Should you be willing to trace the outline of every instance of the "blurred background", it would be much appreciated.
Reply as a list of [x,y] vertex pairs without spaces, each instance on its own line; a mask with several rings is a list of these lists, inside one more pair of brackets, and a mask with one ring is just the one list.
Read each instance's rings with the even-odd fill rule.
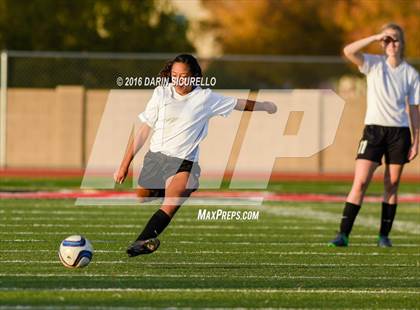
[[[346,43],[378,32],[383,24],[393,21],[404,27],[406,36],[406,56],[409,63],[420,70],[420,0],[237,0],[158,0],[154,1],[114,0],[0,0],[1,93],[0,98],[0,167],[3,171],[66,171],[78,174],[86,167],[110,89],[120,88],[116,84],[116,77],[156,76],[166,60],[184,51],[197,55],[207,77],[217,77],[216,89],[332,89],[344,99],[346,104],[334,144],[324,151],[309,158],[277,159],[274,173],[329,175],[351,175],[357,145],[362,132],[366,101],[366,85],[364,76],[342,58],[342,48]],[[418,158],[406,168],[406,178],[418,178],[420,174],[420,159]],[[374,44],[367,50],[373,53],[382,53],[378,44]]]

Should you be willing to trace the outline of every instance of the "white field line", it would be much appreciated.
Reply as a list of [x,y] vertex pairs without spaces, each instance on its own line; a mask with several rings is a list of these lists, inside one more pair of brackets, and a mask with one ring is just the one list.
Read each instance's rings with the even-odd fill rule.
[[[367,264],[345,263],[341,264],[335,263],[316,263],[312,264],[300,263],[270,263],[266,262],[254,263],[244,263],[240,262],[234,263],[200,262],[143,262],[144,265],[155,265],[159,266],[161,265],[188,266],[192,265],[201,266],[268,266],[277,267],[275,266],[299,267],[371,267],[416,267],[416,264],[405,264],[389,263],[381,264],[377,263]],[[20,264],[24,265],[31,264],[59,265],[59,261],[45,260],[0,260],[0,264]],[[95,264],[138,264],[138,261],[118,260],[112,260],[108,261],[95,261]]]
[[[178,310],[188,310],[197,309],[199,308],[183,307],[172,307],[174,306],[163,308],[165,307],[137,307],[105,306],[78,306],[70,305],[66,303],[68,305],[44,306],[21,305],[9,306],[0,306],[0,310],[55,310],[59,309],[68,310],[153,310],[157,309],[161,310],[163,309]],[[238,307],[208,308],[200,307],[199,309],[204,310],[246,310],[250,309],[255,310],[313,310],[317,308],[254,308]],[[335,310],[335,308],[323,308],[323,310]],[[395,310],[392,308],[388,309],[382,309],[385,310]]]
[[[25,289],[25,293],[32,291],[37,292],[41,291],[56,292],[119,292],[123,293],[132,292],[139,292],[150,293],[154,292],[159,293],[225,293],[265,293],[269,294],[276,293],[299,294],[376,294],[409,294],[419,295],[420,291],[409,290],[385,289],[330,289],[332,290],[324,289],[301,289],[303,288],[295,289],[252,289],[248,288],[238,289],[222,288],[218,289],[208,288],[210,289],[202,288],[166,288],[154,289],[132,288],[77,288],[47,289],[42,288],[38,289]],[[9,288],[5,287],[6,288],[0,288],[0,291],[19,291],[22,289],[13,287]]]
[[[68,310],[146,310],[161,309],[163,308],[147,307],[123,307],[117,306],[119,307],[109,306],[76,306],[66,303],[67,305],[43,306],[22,305],[6,306],[0,306],[0,310],[55,310],[59,309]],[[191,308],[182,308],[172,307],[169,309],[173,310],[184,309],[182,310],[193,309]],[[292,307],[287,309],[292,310]],[[226,308],[229,309],[235,309],[233,308]],[[262,308],[258,309],[262,310]],[[215,310],[217,309],[212,309]]]
[[[265,238],[269,237],[273,238],[282,237],[291,237],[291,234],[284,234],[248,233],[217,233],[217,235],[210,233],[200,233],[198,236],[197,233],[184,233],[168,232],[167,234],[170,236],[178,236],[213,237],[265,237]],[[4,232],[0,232],[0,235],[60,235],[60,234],[64,235],[74,233],[71,231],[61,231],[33,232],[35,231],[15,231],[17,232],[10,231]],[[123,235],[121,236],[137,234],[135,232],[131,231],[117,232],[89,232],[90,235],[105,235],[116,236]],[[324,237],[330,238],[333,236],[330,234],[323,234],[303,233],[299,236],[306,237],[317,237],[315,238]],[[351,235],[352,239],[357,238],[376,238],[378,234],[355,234]],[[416,240],[417,236],[398,235],[396,236],[392,236],[392,239],[412,239]]]
[[[74,213],[70,215],[63,214],[62,216],[58,215],[38,214],[6,214],[2,216],[2,222],[11,221],[54,221],[61,222],[65,221],[96,222],[102,222],[109,223],[109,221],[119,220],[125,223],[136,222],[142,221],[149,218],[153,212],[149,212],[146,214],[126,214],[119,216],[104,214],[93,215],[87,214],[76,214]],[[271,224],[294,223],[298,223],[313,224],[314,218],[308,216],[306,219],[300,217],[300,212],[296,212],[296,214],[289,214],[290,210],[281,210],[281,208],[267,207],[263,207],[269,209],[267,213],[270,215],[274,213],[284,213],[288,215],[283,215],[288,217],[266,218],[263,221]],[[216,220],[201,220],[197,219],[198,212],[187,215],[183,214],[184,218],[176,218],[176,222],[196,223],[205,222],[209,223],[226,222],[227,220],[218,219]],[[325,215],[324,213],[340,218],[341,214],[324,211],[318,211],[312,210],[309,212],[321,213]],[[268,210],[239,210],[241,211],[265,213]],[[309,208],[311,207],[291,207],[291,209],[298,209]],[[376,224],[380,223],[380,219],[376,219],[376,217],[370,217],[374,219]],[[330,222],[332,218],[325,218],[322,222]],[[272,212],[273,208],[277,212]],[[410,216],[418,216],[413,214]]]
[[[271,231],[284,230],[330,230],[330,228],[326,226],[310,226],[312,227],[295,225],[291,226],[287,225],[279,227],[272,227],[262,226],[252,227],[252,226],[244,228],[243,226],[225,224],[227,225],[215,225],[208,222],[201,222],[203,223],[207,223],[209,224],[193,225],[176,225],[176,229],[187,229],[191,230],[196,229],[204,229],[217,230],[221,229],[234,230],[267,230]],[[109,224],[111,225],[99,224],[83,223],[79,225],[73,224],[49,224],[29,223],[24,224],[0,224],[0,227],[66,227],[85,226],[89,228],[134,228],[138,229],[144,225],[144,223],[139,223],[138,225],[126,224]]]
[[[288,206],[276,207],[260,206],[258,210],[279,216],[305,218],[306,219],[315,220],[326,223],[339,223],[341,215],[325,211],[316,211],[309,207],[286,207]],[[69,224],[62,224],[62,222],[71,222],[75,221],[80,223],[84,221],[77,217],[64,218],[60,217],[30,217],[11,217],[7,220],[16,221],[47,221],[48,223],[44,224],[40,223],[16,224],[0,224],[0,227],[4,227],[11,226],[16,227],[32,225],[34,227],[70,227]],[[393,225],[393,229],[402,232],[414,234],[420,234],[420,225],[414,222],[396,219]],[[360,225],[371,228],[378,226],[379,221],[376,217],[358,215],[355,225]],[[177,225],[178,228],[197,229],[205,228],[214,229],[224,228],[225,229],[243,229],[242,227],[223,225],[213,225]],[[126,228],[137,227],[137,225],[123,224],[120,225],[116,224],[112,225],[100,224],[88,224],[92,222],[87,219],[86,221],[89,227],[105,228],[106,227],[117,228],[128,227]],[[279,229],[298,230],[306,229],[301,226],[284,226]],[[322,230],[328,228],[316,226],[309,229],[314,230]],[[258,229],[274,229],[271,227],[258,227]],[[204,221],[200,223],[214,223],[217,221]],[[58,224],[51,224],[51,221],[56,221],[61,222]],[[195,219],[191,219],[191,222],[199,222]],[[239,221],[243,223],[248,221]],[[249,229],[254,229],[256,228],[250,227]]]
[[[420,253],[383,253],[371,252],[367,253],[355,252],[348,253],[332,252],[312,252],[294,251],[290,252],[278,251],[264,251],[264,255],[295,256],[309,256],[313,255],[318,256],[327,256],[331,257],[336,256],[411,256],[420,256]],[[218,251],[220,250],[212,251],[203,250],[195,251],[178,251],[180,250],[171,251],[159,250],[159,254],[176,254],[180,255],[191,254],[203,254],[236,255],[245,255],[243,254],[258,255],[262,253],[259,251]],[[39,250],[0,250],[0,253],[49,253],[53,254],[57,253],[57,250],[37,249]],[[95,253],[102,253],[106,254],[111,253],[122,253],[122,250],[95,250]]]
[[[122,220],[118,221],[114,219],[116,222],[123,222],[120,224],[113,224],[107,225],[114,220],[110,219],[106,221],[97,221],[94,219],[83,219],[75,217],[73,218],[54,218],[50,217],[40,218],[18,217],[11,217],[9,218],[3,217],[0,226],[17,225],[21,225],[25,226],[30,225],[34,226],[37,225],[69,225],[71,224],[66,222],[75,222],[75,224],[92,226],[93,227],[113,227],[111,226],[119,227],[122,225],[137,226],[141,225],[148,219]],[[216,220],[200,220],[194,219],[194,221],[184,221],[187,222],[197,223],[197,225],[181,224],[176,224],[176,227],[186,228],[201,227],[218,227],[220,228],[227,227],[231,229],[238,228],[236,225],[232,225],[229,223],[254,223],[259,221],[257,220]],[[302,229],[306,226],[298,225],[281,225],[285,222],[274,223],[274,225],[294,229]],[[329,227],[327,226],[318,225],[316,226],[311,226],[306,229],[324,229]],[[256,228],[273,229],[277,229],[274,227],[261,226]],[[25,222],[21,224],[10,224],[6,221],[17,222]],[[307,225],[312,223],[303,223]],[[300,221],[295,223],[300,224]]]
[[[259,210],[275,215],[280,216],[293,217],[297,217],[306,219],[310,219],[322,222],[334,222],[338,224],[341,218],[341,214],[334,213],[325,211],[317,211],[309,207],[289,207],[285,206],[277,207],[261,206]],[[420,225],[417,223],[409,221],[405,221],[396,219],[393,224],[393,230],[414,234],[420,234]],[[374,217],[368,216],[359,215],[355,222],[355,226],[359,225],[370,228],[378,226],[379,219]]]
[[[110,306],[75,306],[71,305],[61,306],[37,306],[19,305],[14,306],[0,306],[0,310],[55,310],[59,309],[68,310],[153,310],[157,309],[162,310],[162,309],[179,310],[190,310],[194,309],[209,310],[252,310],[315,310],[321,308],[293,308],[289,307],[285,308],[280,307],[272,308],[256,308],[238,307],[208,308],[202,307],[198,308],[184,307],[173,307],[173,306],[165,308],[161,307],[160,308],[152,307],[124,307],[116,306],[118,307]],[[334,310],[337,308],[329,308],[323,307],[322,310]],[[385,310],[395,310],[401,308],[386,308]],[[370,308],[358,308],[361,309],[372,309]],[[348,310],[353,310],[351,309],[345,309]]]
[[[280,307],[272,308],[255,308],[237,307],[209,308],[201,307],[197,308],[185,307],[153,307],[141,307],[101,306],[79,306],[69,305],[67,302],[67,305],[45,306],[20,305],[12,306],[0,306],[0,310],[55,310],[59,309],[68,310],[156,310],[168,309],[171,310],[191,310],[195,309],[208,310],[249,310],[301,310],[315,310],[318,308],[278,308]],[[337,308],[329,308],[323,307],[322,310],[334,310]],[[394,310],[394,308],[388,308],[382,310]]]
[[[29,217],[25,216],[19,217],[14,216],[14,217],[3,216],[1,220],[5,225],[7,221],[32,221],[36,222],[41,221],[46,221],[47,223],[54,222],[70,222],[75,221],[80,222],[84,224],[92,223],[92,222],[101,224],[102,223],[108,223],[111,221],[115,221],[119,220],[125,224],[138,223],[143,222],[149,218],[152,214],[149,212],[147,216],[139,216],[136,214],[131,214],[125,215],[120,218],[114,216],[105,218],[89,217],[89,215],[84,215],[69,217],[54,217],[50,216],[42,217],[43,216],[35,217]],[[275,219],[277,220],[269,219],[264,219],[264,223],[273,225],[284,224],[290,224],[294,223],[301,224],[313,224],[313,222],[308,220],[304,221],[298,219],[280,218]],[[206,223],[229,222],[228,220],[197,220],[197,214],[195,214],[189,218],[177,218],[175,222],[188,223]],[[244,220],[243,221],[239,220],[234,222],[249,222]],[[108,216],[107,214],[104,215]]]
[[[140,307],[102,306],[81,306],[65,305],[47,306],[18,305],[14,306],[0,306],[0,310],[55,310],[59,309],[68,310],[153,310],[157,309],[161,310],[163,309],[178,310],[188,310],[197,309],[199,308],[183,307],[173,307],[173,306],[165,308],[163,307],[158,308],[156,307]],[[237,307],[233,308],[231,307],[215,308],[207,308],[201,307],[198,309],[207,310],[227,310],[225,309],[234,310],[246,310],[250,309],[257,310],[309,310],[309,309],[313,310],[317,308],[313,308],[255,308]],[[323,310],[332,310],[336,308],[323,308]],[[382,309],[385,310],[395,310],[392,308],[388,309]]]
[[[133,216],[128,216],[125,220],[124,218],[116,219],[99,219],[84,217],[17,217],[9,217],[3,216],[0,222],[0,226],[4,226],[35,225],[69,225],[74,222],[78,225],[86,225],[94,227],[115,227],[125,225],[137,226],[145,222],[148,217],[143,218],[141,217],[133,219]],[[265,225],[272,225],[269,227],[264,227],[264,229],[279,229],[272,226],[274,225],[288,228],[303,229],[310,229],[319,229],[328,228],[330,223],[336,222],[339,223],[341,215],[338,215],[324,211],[314,211],[312,210],[307,213],[295,210],[293,217],[307,216],[308,221],[302,222],[298,220],[291,220],[269,221],[263,220]],[[184,227],[188,228],[197,227],[207,224],[206,227],[214,227],[216,223],[244,223],[249,224],[262,221],[261,219],[255,220],[199,220],[195,217],[190,219],[180,218],[175,220],[177,227]],[[415,234],[420,234],[420,228],[416,228],[420,225],[414,222],[400,220],[396,219],[392,228],[402,232],[409,232]],[[355,225],[359,224],[365,227],[378,227],[380,220],[374,217],[368,217],[358,216]],[[276,210],[266,211],[269,213],[279,213],[287,212],[291,211]],[[111,221],[123,222],[120,224],[106,225]],[[23,222],[26,224],[15,224],[12,222]],[[233,226],[223,225],[223,228],[227,226],[233,228]],[[320,226],[323,223],[327,223],[328,225]],[[193,223],[199,224],[197,225],[187,225]],[[302,224],[300,225],[289,225],[291,224]],[[322,221],[317,223],[314,220]],[[318,226],[309,226],[314,224]],[[410,230],[412,228],[416,229]]]
[[[146,310],[161,309],[163,308],[147,307],[129,307],[97,306],[99,307],[91,306],[78,306],[70,305],[66,302],[67,305],[43,306],[22,305],[6,306],[0,306],[0,310],[55,310],[59,309],[68,310]],[[174,310],[182,309],[184,310],[192,308],[182,308],[172,307],[169,309]],[[295,309],[289,308],[287,310],[293,310]],[[226,308],[229,309],[235,309],[233,308]],[[262,310],[261,308],[258,310]],[[215,310],[217,309],[212,309]]]
[[[114,216],[110,216],[105,218],[100,218],[99,220],[97,216],[89,217],[91,216],[87,214],[81,215],[77,217],[47,217],[14,217],[2,216],[1,222],[5,223],[9,220],[14,221],[58,221],[56,222],[76,221],[84,223],[107,223],[118,220],[125,224],[130,223],[137,223],[142,222],[148,219],[153,213],[148,213],[147,216],[140,216],[137,214],[127,214],[118,218]],[[269,219],[264,219],[264,223],[269,224],[275,225],[280,224],[289,224],[293,223],[306,224],[313,224],[309,220],[307,221],[297,220],[299,219],[278,218],[277,220]],[[204,223],[202,222],[215,223],[219,221],[213,220],[209,221],[197,220],[197,214],[195,214],[189,218],[176,218],[176,222],[185,223]],[[108,216],[108,214],[102,214],[102,216]]]
[[[237,242],[215,241],[201,241],[203,240],[195,241],[185,241],[171,240],[172,244],[200,244],[218,245],[222,244],[237,245],[250,245],[255,246],[259,245],[266,246],[304,246],[309,247],[322,246],[326,247],[326,243],[299,242],[266,242],[262,243],[248,242]],[[36,242],[51,243],[51,240],[39,239],[3,239],[2,242]],[[372,243],[352,243],[352,246],[356,246],[377,247],[377,245]],[[399,244],[393,247],[419,247],[420,244],[414,243],[407,244]],[[114,243],[119,242],[114,240],[96,240],[94,239],[90,241],[101,243]]]
[[[72,306],[74,305],[39,306],[18,305],[14,306],[0,306],[0,310],[55,310],[59,309],[68,310],[156,310],[168,309],[173,310],[188,310],[197,309],[199,308],[183,307],[174,307],[172,306],[167,308],[161,307],[140,307],[102,306]],[[207,310],[227,310],[225,309],[234,310],[246,310],[250,309],[255,310],[313,310],[317,308],[313,308],[255,308],[237,307],[233,308],[231,307],[215,308],[207,308],[201,307],[198,309]],[[335,308],[323,308],[323,310],[335,310]],[[388,309],[382,309],[385,310],[395,310],[392,308]]]
[[[263,233],[230,233],[232,234],[220,233],[215,234],[207,233],[200,233],[198,237],[210,237],[225,238],[240,237],[255,238],[263,237],[267,239],[274,239],[292,237],[291,233],[287,234],[282,234],[276,233],[272,235],[268,235]],[[2,235],[9,236],[7,235],[22,236],[42,236],[47,235],[58,236],[62,235],[63,236],[70,235],[74,233],[74,231],[62,231],[34,232],[30,231],[22,232],[0,232],[0,236]],[[136,234],[135,232],[88,232],[84,231],[84,235],[95,236],[132,236]],[[301,233],[298,237],[310,239],[313,238],[319,239],[320,238],[331,239],[332,235],[330,234],[315,234]],[[169,233],[169,236],[180,237],[197,237],[197,233]],[[352,240],[359,239],[370,239],[374,240],[378,235],[352,235]],[[417,237],[413,236],[393,236],[392,239],[395,240],[417,240]]]
[[[214,241],[210,242],[206,241],[171,241],[172,243],[191,244],[220,244],[243,245],[252,245],[256,247],[257,243],[253,242],[218,242]],[[260,245],[276,245],[299,246],[326,246],[326,243],[296,242],[264,242],[266,243],[261,242]],[[420,245],[420,244],[416,243],[410,243],[408,244],[398,244],[394,247],[419,247]],[[377,245],[376,244],[368,243],[353,243],[352,241],[351,245],[356,246],[360,246],[377,247]]]
[[[215,279],[224,278],[253,279],[312,279],[319,280],[323,279],[344,280],[352,280],[348,277],[328,276],[291,276],[269,275],[266,276],[262,275],[231,275],[227,274],[221,275],[188,274],[138,274],[73,274],[65,273],[67,274],[53,273],[14,273],[10,274],[4,273],[0,273],[0,277],[31,277],[44,278],[67,277],[74,278],[72,277],[101,278],[137,278],[141,277],[160,278],[217,278]],[[370,280],[416,280],[418,277],[364,277],[362,276],[357,279]]]
[[[126,220],[130,220],[132,216],[142,216],[146,214],[150,214],[155,209],[141,209],[129,211],[126,210],[122,211],[96,211],[96,209],[89,211],[84,209],[76,208],[72,209],[74,210],[53,210],[49,211],[39,210],[11,210],[7,212],[7,215],[11,214],[24,215],[49,215],[48,219],[53,215],[69,215],[74,216],[75,214],[79,216],[93,216],[91,215],[110,216],[117,215],[121,216]],[[196,222],[197,220],[196,216],[193,218],[177,218],[176,221],[179,222]],[[300,219],[289,219],[281,219],[282,223],[286,222],[295,223],[300,223],[303,221]],[[192,211],[186,209],[182,209],[185,214],[188,211],[187,215],[197,215],[198,209]],[[250,208],[249,211],[258,211],[260,208]],[[4,210],[0,210],[0,213],[4,214],[6,212]],[[270,222],[270,218],[263,220],[269,222]],[[272,221],[278,223],[279,219]],[[62,217],[58,218],[62,220]],[[309,219],[307,222],[310,223]],[[200,209],[205,209],[204,207]]]
[[[25,215],[29,214],[34,215],[102,215],[118,215],[123,217],[129,215],[136,215],[141,216],[153,213],[156,211],[157,207],[143,207],[141,206],[136,208],[132,207],[125,209],[121,207],[115,208],[110,207],[102,208],[98,206],[88,208],[68,206],[66,207],[61,206],[49,207],[37,207],[12,209],[11,207],[3,208],[0,205],[0,214],[8,214]],[[183,214],[189,216],[197,213],[201,209],[207,209],[210,211],[214,211],[218,209],[225,209],[226,205],[215,206],[211,206],[201,205],[203,206],[191,207],[185,207],[181,209]],[[283,204],[273,206],[267,205],[253,207],[251,206],[235,206],[235,209],[239,209],[253,211],[257,211],[266,208],[280,208],[288,207],[288,203],[281,203]],[[401,207],[400,206],[402,214],[406,214],[419,213],[420,209],[418,203],[417,205],[409,206],[405,205]],[[366,212],[380,211],[379,208],[375,208],[375,206],[363,206],[367,210]],[[335,206],[330,206],[326,205],[324,209],[333,209],[336,211],[341,211],[341,205]],[[303,204],[297,205],[292,205],[293,208],[305,208],[308,204]]]

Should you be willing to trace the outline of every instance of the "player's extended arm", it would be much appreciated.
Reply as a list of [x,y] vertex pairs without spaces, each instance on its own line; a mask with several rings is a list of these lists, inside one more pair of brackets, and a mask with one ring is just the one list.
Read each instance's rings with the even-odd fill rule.
[[125,179],[127,175],[129,166],[134,157],[146,141],[150,133],[151,128],[145,123],[142,123],[134,138],[131,135],[124,157],[118,170],[114,174],[114,178],[115,182],[121,184]]
[[364,58],[362,53],[361,52],[362,49],[372,43],[376,41],[379,41],[388,35],[381,33],[379,34],[373,35],[363,39],[358,40],[345,46],[343,50],[344,55],[348,59],[353,63],[360,67],[362,66],[364,62]]
[[276,105],[274,103],[266,101],[262,102],[244,99],[238,99],[236,104],[234,108],[235,110],[244,111],[265,111],[269,113],[270,114],[276,113],[277,109]]
[[409,111],[411,128],[412,136],[412,145],[408,156],[408,160],[412,160],[417,156],[419,149],[419,138],[420,116],[420,105],[409,105]]

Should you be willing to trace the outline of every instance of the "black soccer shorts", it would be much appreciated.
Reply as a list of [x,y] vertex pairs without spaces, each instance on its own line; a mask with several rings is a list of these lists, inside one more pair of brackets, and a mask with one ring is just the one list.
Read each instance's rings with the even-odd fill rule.
[[190,176],[188,182],[187,189],[194,191],[198,189],[199,185],[199,178],[201,170],[197,162],[187,160],[168,156],[159,152],[153,152],[149,151],[145,156],[143,166],[139,176],[138,183],[141,187],[152,190],[164,190],[166,181],[170,177],[180,172],[190,172]]
[[357,153],[357,159],[365,159],[382,164],[382,157],[385,156],[385,164],[399,164],[401,165],[409,162],[408,156],[411,145],[411,138],[410,129],[407,127],[391,127],[375,125],[366,125],[364,129],[362,138],[360,141]]

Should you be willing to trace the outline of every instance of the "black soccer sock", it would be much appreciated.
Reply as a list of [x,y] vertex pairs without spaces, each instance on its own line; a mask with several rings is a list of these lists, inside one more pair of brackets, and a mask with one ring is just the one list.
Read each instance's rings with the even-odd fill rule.
[[381,220],[380,235],[383,236],[388,236],[391,230],[393,222],[396,212],[397,204],[387,204],[389,203],[382,202],[382,211]]
[[171,221],[171,217],[165,213],[165,212],[160,209],[159,210],[154,213],[154,214],[149,220],[145,227],[141,233],[138,237],[137,240],[146,240],[152,238],[156,238],[167,226],[170,222]]
[[348,202],[346,202],[345,205],[340,226],[340,233],[343,233],[348,237],[351,231],[356,217],[361,207],[362,206],[358,205]]

